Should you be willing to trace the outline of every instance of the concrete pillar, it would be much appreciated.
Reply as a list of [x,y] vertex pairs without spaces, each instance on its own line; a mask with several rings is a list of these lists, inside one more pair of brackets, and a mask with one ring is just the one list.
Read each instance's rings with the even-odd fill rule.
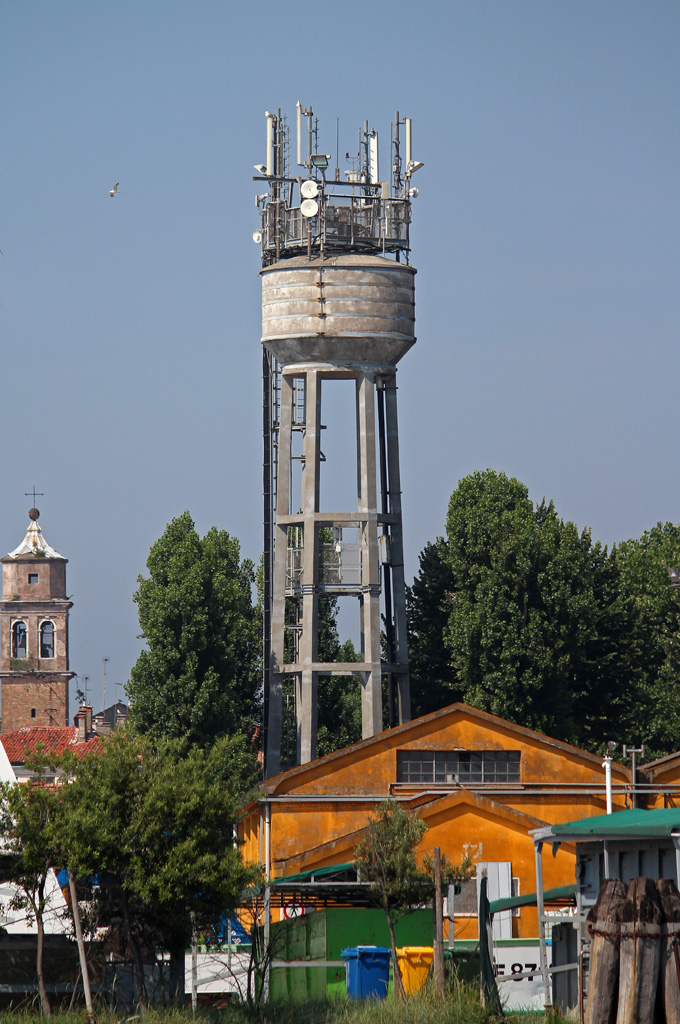
[[272,596],[270,676],[266,762],[267,776],[278,774],[280,769],[282,713],[282,696],[285,626],[285,590],[288,549],[288,525],[280,519],[289,514],[290,473],[291,459],[291,433],[293,398],[293,378],[283,373],[281,379],[279,448],[278,459],[276,526],[274,533],[274,569],[272,581]]
[[358,510],[364,522],[362,528],[362,585],[361,608],[362,640],[362,661],[371,666],[362,673],[362,738],[367,738],[382,730],[381,650],[380,639],[380,567],[377,519],[377,490],[375,416],[375,382],[373,373],[366,371],[357,376],[357,399],[359,462],[358,466],[359,480]]
[[297,733],[299,738],[298,759],[301,764],[316,758],[317,718],[317,674],[312,667],[317,658],[318,638],[318,529],[314,518],[319,506],[321,377],[317,370],[307,370],[305,392],[305,430],[303,446],[302,499],[303,527],[302,605],[303,626],[300,644],[301,681],[300,690],[300,700],[297,706]]
[[408,669],[406,598],[405,586],[399,451],[396,374],[384,377],[385,415],[389,492],[389,510],[394,519],[390,527],[390,545],[394,623],[394,659],[401,669],[397,675],[399,724],[410,720],[410,685]]

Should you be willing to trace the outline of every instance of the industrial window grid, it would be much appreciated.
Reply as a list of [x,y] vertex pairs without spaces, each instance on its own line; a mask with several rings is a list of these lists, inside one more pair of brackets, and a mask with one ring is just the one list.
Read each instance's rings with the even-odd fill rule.
[[416,783],[422,784],[431,783],[477,784],[492,783],[520,783],[520,751],[502,750],[479,751],[443,750],[397,750],[397,782]]

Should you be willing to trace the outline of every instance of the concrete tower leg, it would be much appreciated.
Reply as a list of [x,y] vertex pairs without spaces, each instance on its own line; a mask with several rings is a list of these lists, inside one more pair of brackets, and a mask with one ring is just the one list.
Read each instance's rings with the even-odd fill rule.
[[318,371],[307,370],[305,376],[305,430],[303,447],[302,500],[303,526],[302,604],[303,627],[300,642],[301,681],[300,700],[297,706],[297,734],[299,738],[298,761],[304,763],[316,758],[317,723],[318,719],[317,683],[318,673],[312,668],[317,659],[318,635],[318,531],[316,516],[319,508],[321,379]]
[[380,623],[380,565],[377,514],[377,487],[375,421],[375,381],[373,372],[361,372],[357,378],[357,409],[359,460],[358,465],[359,487],[358,510],[364,522],[362,529],[362,586],[361,609],[362,661],[370,666],[362,675],[362,737],[367,738],[382,730],[381,650]]
[[283,666],[285,661],[285,597],[288,548],[288,526],[286,521],[289,511],[291,452],[291,434],[294,392],[292,376],[281,374],[280,412],[280,438],[278,462],[276,522],[274,549],[274,566],[272,582],[271,648],[266,761],[267,776],[275,775],[280,771],[281,747]]
[[390,530],[391,548],[390,552],[394,621],[394,661],[400,667],[397,675],[399,724],[410,720],[410,684],[408,668],[406,599],[402,523],[401,488],[400,480],[396,374],[384,377],[385,413],[389,491],[389,509],[393,518]]

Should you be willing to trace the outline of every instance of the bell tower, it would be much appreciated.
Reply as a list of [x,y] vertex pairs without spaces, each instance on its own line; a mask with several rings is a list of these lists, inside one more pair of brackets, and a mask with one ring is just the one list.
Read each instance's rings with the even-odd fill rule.
[[68,726],[69,681],[75,674],[69,670],[68,619],[72,603],[66,595],[66,559],[47,544],[38,521],[38,508],[31,508],[28,513],[30,521],[25,538],[19,546],[2,559],[2,599],[0,603],[0,687],[2,734],[24,727]]

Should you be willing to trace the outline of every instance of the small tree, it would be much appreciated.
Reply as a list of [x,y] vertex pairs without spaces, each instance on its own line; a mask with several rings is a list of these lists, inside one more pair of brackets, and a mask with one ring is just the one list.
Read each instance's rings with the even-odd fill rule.
[[[431,860],[426,858],[420,867],[416,857],[416,849],[427,830],[426,824],[413,812],[408,811],[395,801],[387,800],[378,805],[373,816],[369,817],[366,836],[355,848],[355,864],[361,880],[371,882],[371,894],[374,901],[385,913],[389,932],[394,969],[394,992],[403,1000],[405,995],[397,958],[395,928],[397,921],[417,905],[430,902],[435,894]],[[470,876],[470,861],[467,857],[458,867],[442,858],[442,876],[448,883]]]
[[260,875],[244,863],[232,837],[239,797],[254,778],[256,765],[247,741],[241,737],[223,737],[206,751],[178,740],[143,738],[126,729],[115,733],[99,755],[88,755],[80,762],[72,784],[67,787],[66,813],[60,839],[66,861],[78,877],[100,876],[108,913],[121,921],[127,945],[135,962],[140,1010],[144,1013],[147,1002],[143,979],[142,950],[150,941],[170,951],[173,977],[184,990],[184,951],[190,940],[192,912],[200,928],[213,928],[224,912],[237,906],[243,889]]
[[50,784],[57,768],[40,750],[25,765],[35,773],[30,783],[0,783],[0,840],[6,852],[14,857],[6,876],[18,889],[9,903],[10,910],[24,911],[28,920],[35,923],[37,933],[36,966],[37,985],[43,1014],[49,1017],[51,1010],[43,973],[44,925],[45,914],[49,911],[49,896],[47,890],[48,872],[56,864],[52,834],[63,809],[63,791]]

